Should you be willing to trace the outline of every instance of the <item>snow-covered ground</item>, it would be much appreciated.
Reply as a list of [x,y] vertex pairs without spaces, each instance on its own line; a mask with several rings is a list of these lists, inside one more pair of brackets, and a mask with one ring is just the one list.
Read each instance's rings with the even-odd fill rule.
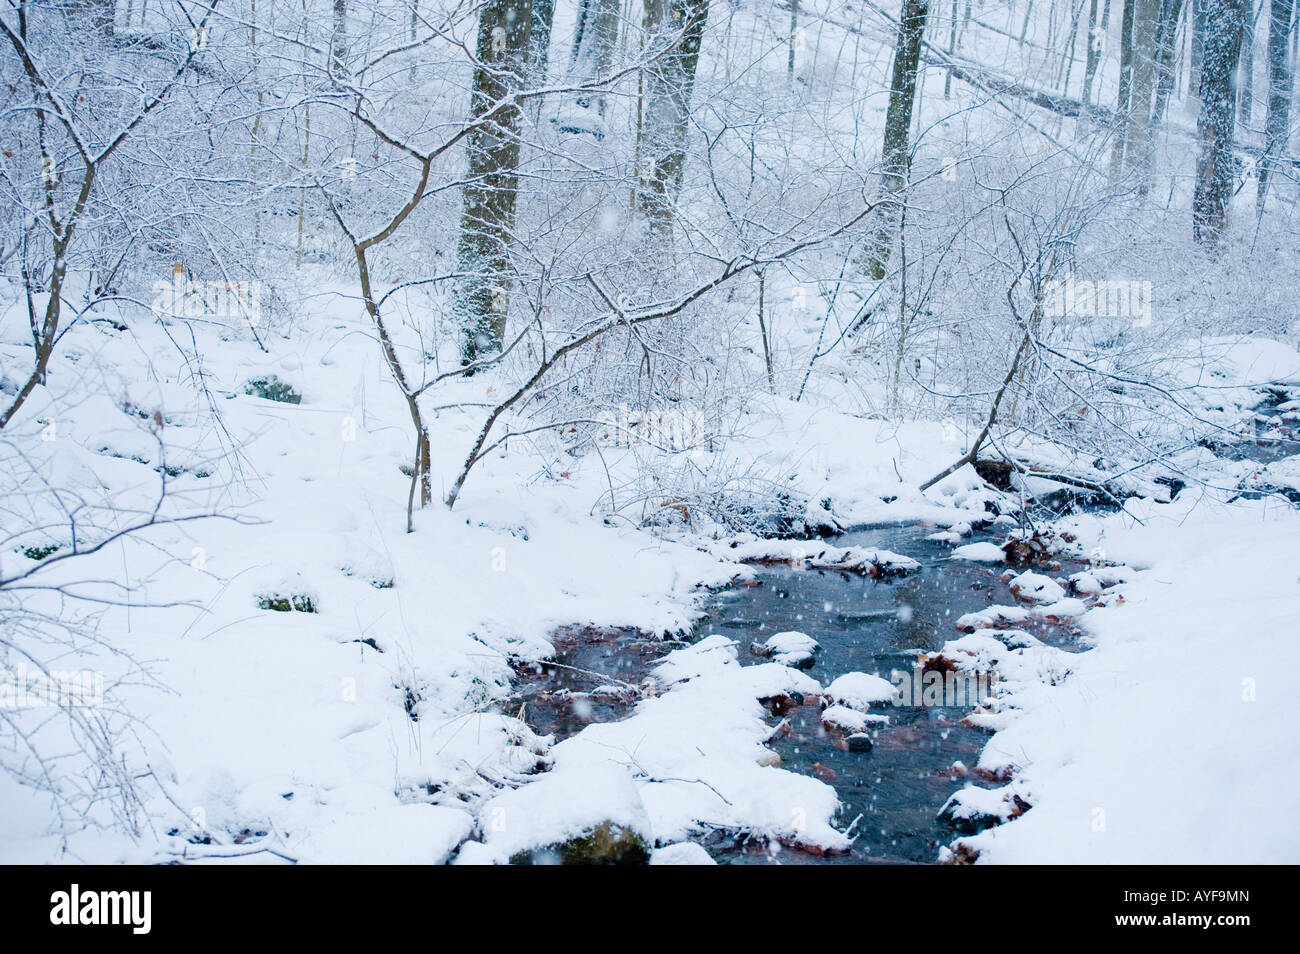
[[[53,815],[49,799],[1,775],[0,857],[8,861],[134,861],[247,853],[256,859],[446,861],[471,833],[496,857],[501,789],[516,787],[510,846],[554,840],[588,817],[535,807],[565,776],[619,769],[638,779],[656,841],[684,838],[694,822],[734,826],[820,847],[844,844],[833,828],[834,791],[823,782],[764,766],[767,726],[756,697],[817,684],[794,668],[734,666],[734,648],[720,648],[708,672],[647,701],[627,725],[598,727],[553,749],[513,716],[510,658],[549,658],[549,634],[561,625],[632,626],[663,636],[687,633],[707,590],[754,571],[686,531],[676,541],[592,514],[608,475],[592,461],[542,465],[527,453],[496,453],[475,471],[457,508],[416,511],[414,534],[404,533],[410,441],[405,411],[352,302],[323,298],[323,313],[263,353],[248,339],[200,328],[198,341],[177,347],[172,326],[82,324],[70,332],[54,361],[50,382],[72,382],[68,391],[41,388],[9,430],[11,461],[23,450],[34,473],[55,473],[106,528],[132,510],[147,517],[168,474],[161,516],[221,515],[158,526],[92,554],[39,570],[32,582],[72,586],[111,603],[95,606],[102,645],[80,636],[58,666],[104,672],[109,696],[134,721],[117,724],[141,799],[137,840],[108,828],[109,806],[96,802],[87,820]],[[913,488],[959,450],[939,424],[892,424],[845,415],[829,407],[759,399],[750,436],[727,447],[754,467],[779,470],[802,499],[834,502],[836,521],[960,519],[982,509],[978,480],[959,474],[925,496]],[[480,419],[472,409],[443,411],[433,425],[435,494],[449,485]],[[10,540],[5,573],[36,569],[20,549],[65,540],[55,501],[32,494],[31,506],[47,525]],[[249,383],[274,377],[302,394],[301,404],[282,403],[246,393]],[[494,383],[480,378],[455,396],[462,401],[490,398]],[[136,606],[110,605],[121,593],[94,581],[124,577]],[[98,374],[89,397],[75,369],[93,355]],[[3,345],[19,368],[25,345],[18,336]],[[529,795],[535,771],[545,768],[548,783]],[[619,468],[618,448],[605,453],[607,467]],[[650,782],[650,775],[700,781]]]
[[[950,266],[926,244],[961,245],[922,219],[919,258],[934,263],[935,298],[907,307],[884,307],[860,330],[856,317],[885,285],[842,280],[862,249],[771,262],[764,276],[773,360],[764,368],[750,292],[738,283],[705,301],[694,332],[727,344],[701,346],[699,396],[726,420],[715,439],[657,460],[646,446],[577,445],[525,427],[475,465],[453,510],[441,506],[490,408],[518,381],[518,367],[449,382],[423,395],[431,437],[433,503],[407,521],[412,425],[337,248],[276,279],[283,308],[264,323],[264,349],[237,317],[169,319],[109,303],[67,321],[44,381],[0,437],[0,721],[0,863],[170,861],[496,863],[601,829],[631,834],[655,864],[710,863],[693,837],[724,828],[813,853],[843,849],[853,837],[830,783],[783,768],[768,743],[777,723],[761,700],[796,693],[825,701],[824,722],[855,734],[883,724],[890,683],[868,672],[818,678],[798,668],[818,647],[794,632],[760,646],[770,661],[741,666],[742,643],[716,636],[685,644],[713,589],[753,580],[756,563],[783,562],[883,576],[916,568],[908,555],[836,545],[814,533],[877,523],[928,522],[956,559],[998,565],[1001,548],[965,538],[991,511],[1065,485],[1018,475],[1004,496],[967,464],[922,493],[918,487],[965,453],[1021,332],[1005,311],[1004,238]],[[1290,814],[1300,770],[1291,729],[1300,701],[1286,683],[1300,620],[1300,514],[1300,455],[1270,463],[1224,459],[1213,446],[1248,434],[1267,385],[1283,390],[1277,413],[1300,419],[1300,356],[1289,342],[1244,333],[1263,314],[1295,336],[1293,287],[1250,272],[1290,274],[1286,230],[1263,229],[1260,255],[1214,273],[1158,241],[1164,219],[1136,217],[1131,245],[1111,250],[1110,219],[1078,249],[1079,266],[1156,281],[1157,331],[1118,321],[1055,329],[1067,358],[1024,373],[1023,404],[985,448],[1047,471],[1089,475],[1129,498],[1122,513],[1071,518],[1058,525],[1098,567],[1073,585],[1039,569],[1016,578],[1017,603],[963,616],[945,653],[999,674],[1002,697],[973,719],[994,730],[980,766],[1013,772],[1004,789],[969,788],[953,810],[1007,821],[961,841],[980,862],[1297,861],[1300,845]],[[730,8],[725,35],[702,52],[700,95],[746,106],[699,121],[763,132],[717,162],[727,190],[749,178],[748,216],[834,221],[843,180],[854,203],[873,188],[896,32],[892,13],[822,4],[787,68],[784,13]],[[515,678],[517,664],[554,658],[553,633],[567,626],[634,628],[675,643],[644,684],[609,686],[638,700],[625,717],[558,740],[533,732]],[[944,69],[931,62],[919,80],[918,203],[963,212],[986,168],[979,137],[1043,146],[1024,130],[988,121],[990,89],[958,83],[950,99]],[[685,252],[698,238],[711,268],[756,240],[698,226],[726,220],[693,153],[679,219],[691,238],[665,255],[623,244],[621,212],[574,220],[598,274],[628,278],[630,297],[678,293],[671,281],[647,290],[630,264],[680,254],[684,276],[702,267]],[[1025,20],[1003,9],[983,11],[958,53],[1032,86],[1055,90],[1054,9]],[[459,361],[446,295],[391,299],[408,366],[447,368]],[[2,694],[21,665],[91,673],[105,692],[70,725],[51,706],[10,707]],[[425,206],[375,268],[381,295],[452,249],[441,210],[424,222]],[[20,288],[0,285],[0,395],[6,407],[32,367],[32,326]],[[765,539],[665,488],[722,489],[808,539]],[[1156,193],[1188,202],[1191,118],[1177,111]],[[1069,655],[1013,628],[1052,615],[1074,620],[1091,645]],[[581,145],[554,145],[578,107],[560,102],[531,136],[587,174]],[[523,204],[602,202],[562,189],[564,170]],[[1119,43],[1110,44],[1096,86],[1098,102],[1115,101]],[[788,175],[754,193],[754,168],[789,164]],[[567,44],[576,7],[564,5],[554,45]],[[608,149],[631,145],[611,117]],[[73,540],[110,542],[74,559]],[[307,231],[335,235],[321,213]]]
[[1300,760],[1300,741],[1292,729],[1300,712],[1289,668],[1300,634],[1300,513],[1274,500],[1224,505],[1190,496],[1165,505],[1135,500],[1123,514],[1069,521],[1083,542],[1138,571],[1116,588],[1123,599],[1091,610],[1081,620],[1093,648],[1067,659],[1070,675],[1056,685],[1027,691],[984,751],[981,763],[988,768],[1015,767],[1013,788],[1034,808],[1013,821],[965,840],[985,863],[1294,863],[1300,856],[1300,837],[1292,820]]
[[[778,662],[740,668],[734,643],[716,636],[668,655],[630,719],[592,727],[556,745],[515,718],[508,657],[549,658],[549,634],[560,625],[633,626],[665,636],[687,633],[707,588],[753,575],[742,560],[792,558],[790,542],[736,545],[603,523],[590,509],[607,475],[599,467],[541,468],[528,454],[494,456],[474,475],[457,509],[417,512],[415,534],[403,533],[409,450],[400,404],[351,321],[328,316],[263,355],[246,341],[208,342],[204,396],[163,326],[120,334],[100,325],[80,325],[57,359],[72,365],[93,353],[106,371],[94,396],[40,392],[17,427],[15,442],[54,427],[52,440],[26,442],[33,463],[54,468],[89,500],[147,507],[164,461],[176,472],[164,512],[239,514],[161,527],[37,576],[64,585],[125,572],[138,605],[103,608],[98,630],[131,660],[84,642],[59,665],[106,671],[114,699],[138,721],[124,741],[143,802],[137,839],[104,828],[105,806],[92,806],[88,821],[51,816],[49,799],[1,779],[0,856],[7,861],[131,861],[248,854],[253,860],[491,862],[613,822],[664,848],[714,825],[820,849],[844,847],[831,786],[773,765],[762,696],[823,691],[816,679]],[[1285,673],[1300,618],[1300,516],[1278,500],[1223,502],[1224,495],[1196,488],[1169,505],[1136,498],[1124,514],[1071,520],[1079,545],[1133,568],[1122,595],[1081,618],[1095,648],[1070,659],[1070,676],[1052,687],[1022,680],[981,760],[989,767],[1015,766],[1014,788],[1034,809],[970,840],[983,861],[1294,860],[1299,846],[1286,819],[1300,755],[1288,727],[1298,710]],[[795,487],[842,523],[937,518],[955,526],[981,512],[988,493],[966,469],[922,496],[912,488],[955,456],[939,424],[888,425],[809,404],[772,403],[756,415],[758,459],[794,462]],[[439,416],[433,434],[436,478],[449,481],[477,419],[454,409]],[[274,374],[303,393],[299,405],[244,394],[247,382]],[[900,558],[808,543],[798,558],[884,563]],[[1018,581],[1033,600],[1063,598],[1052,580],[1031,573]],[[856,705],[862,686],[831,687],[827,702]],[[266,597],[310,601],[311,611],[266,609]],[[238,473],[221,451],[222,439],[238,447]],[[656,860],[703,860],[676,848]],[[32,561],[6,554],[8,572]],[[210,396],[223,430],[204,413]]]

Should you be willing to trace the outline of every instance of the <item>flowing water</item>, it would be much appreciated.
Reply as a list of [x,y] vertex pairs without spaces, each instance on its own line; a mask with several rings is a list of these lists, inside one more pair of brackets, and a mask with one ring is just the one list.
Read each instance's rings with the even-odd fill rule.
[[[844,672],[863,671],[889,678],[892,670],[911,671],[919,653],[936,650],[959,634],[954,623],[963,614],[1017,601],[999,577],[1008,567],[950,560],[951,546],[925,539],[935,528],[912,526],[850,532],[836,539],[837,545],[882,548],[911,556],[923,565],[920,571],[898,579],[857,578],[834,572],[775,567],[761,569],[762,587],[733,589],[721,594],[713,618],[698,630],[701,637],[719,631],[748,642],[785,630],[797,629],[814,637],[822,646],[811,674],[825,684]],[[771,743],[787,769],[823,778],[838,791],[846,824],[861,814],[855,832],[858,836],[851,852],[821,859],[796,851],[782,851],[776,858],[785,863],[932,862],[954,835],[935,815],[951,793],[969,783],[984,784],[975,776],[959,777],[951,770],[955,760],[974,767],[989,733],[961,724],[967,708],[883,706],[875,710],[890,717],[889,725],[874,731],[871,752],[847,752],[838,745],[840,735],[824,732],[817,703],[787,712],[793,732]],[[708,846],[721,861],[765,861],[771,857],[764,846],[727,845],[722,839]],[[1072,636],[1059,626],[1026,627],[1046,643],[1074,649]],[[1066,564],[1059,572],[1072,573],[1082,565]],[[978,534],[969,540],[991,539]]]
[[[715,594],[693,640],[718,632],[738,641],[743,665],[766,661],[748,651],[749,644],[790,629],[806,633],[822,644],[810,673],[824,685],[841,674],[859,670],[889,678],[892,670],[911,671],[919,652],[933,651],[958,635],[954,623],[962,615],[995,604],[1015,604],[1014,596],[1000,578],[1008,567],[950,560],[951,546],[925,539],[936,527],[916,524],[844,533],[834,543],[892,550],[920,561],[922,569],[903,578],[877,580],[834,572],[779,566],[758,568],[760,586],[738,586]],[[824,731],[816,699],[784,712],[792,731],[770,743],[789,770],[822,778],[835,788],[843,805],[841,825],[858,820],[853,832],[858,836],[850,852],[821,858],[795,849],[780,849],[725,833],[712,833],[702,843],[721,863],[809,863],[934,862],[939,849],[956,835],[935,816],[950,794],[968,783],[997,785],[953,772],[954,761],[974,767],[989,733],[961,724],[967,708],[882,706],[873,711],[890,716],[890,723],[872,731],[874,747],[868,752],[845,751],[842,734]],[[524,669],[519,676],[533,728],[564,738],[591,722],[623,718],[633,701],[634,693],[617,694],[615,680],[634,685],[650,672],[651,663],[673,646],[648,640],[634,630],[568,630],[557,633],[557,666]],[[1024,626],[1047,643],[1074,650],[1073,633],[1058,624]],[[1084,565],[1066,561],[1053,575],[1069,574]],[[612,691],[593,697],[585,694],[603,680]],[[962,542],[994,538],[978,533]]]

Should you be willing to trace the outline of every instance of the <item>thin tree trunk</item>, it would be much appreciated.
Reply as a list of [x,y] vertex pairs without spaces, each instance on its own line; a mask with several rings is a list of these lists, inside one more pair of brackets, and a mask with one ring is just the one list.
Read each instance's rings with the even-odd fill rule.
[[1265,128],[1265,150],[1260,164],[1257,191],[1257,213],[1262,215],[1266,199],[1269,178],[1279,156],[1288,153],[1290,130],[1290,109],[1293,92],[1293,75],[1288,57],[1288,45],[1295,27],[1295,0],[1271,0],[1267,48],[1269,75],[1267,114]]
[[[302,269],[303,255],[307,189],[300,189],[297,229],[296,259],[295,268]],[[305,115],[303,145],[301,164],[305,176],[310,157],[311,118],[310,101],[305,106]]]
[[[950,33],[947,51],[950,62],[956,54],[958,28],[958,0],[952,0],[952,9]],[[945,100],[950,97],[952,78],[952,72],[950,68],[946,71],[944,93]],[[1095,13],[1096,0],[1092,0],[1093,8]]]
[[1121,129],[1117,135],[1112,165],[1112,178],[1138,170],[1141,188],[1144,193],[1149,166],[1147,146],[1156,71],[1155,62],[1156,35],[1158,30],[1159,0],[1125,0],[1122,24],[1121,78],[1117,110]]
[[1199,96],[1204,55],[1206,24],[1209,4],[1218,0],[1192,0],[1190,19],[1191,37],[1191,52],[1189,89]]
[[333,0],[333,27],[331,37],[331,67],[334,72],[341,75],[343,71],[343,65],[347,55],[347,36],[346,29],[347,7],[347,0]]
[[771,347],[765,316],[765,271],[759,271],[758,318],[762,339],[764,359],[768,383],[769,391],[774,394],[775,390],[774,375]]
[[791,11],[789,36],[787,72],[789,82],[793,83],[796,55],[796,46],[798,31],[799,0],[791,0]]
[[1156,46],[1157,65],[1157,77],[1156,98],[1151,125],[1153,130],[1164,121],[1176,77],[1174,59],[1177,48],[1178,26],[1183,14],[1184,0],[1165,0],[1162,4],[1160,25]]
[[1241,67],[1241,74],[1239,82],[1239,100],[1238,107],[1239,123],[1249,128],[1253,115],[1254,37],[1258,14],[1262,7],[1255,9],[1252,4],[1248,9],[1242,42]]
[[456,304],[463,333],[462,363],[468,365],[484,354],[499,351],[506,327],[511,280],[509,251],[517,198],[521,108],[509,97],[523,88],[531,34],[532,12],[530,0],[491,0],[481,10],[475,55],[482,65],[475,69],[470,114],[476,121],[489,114],[494,117],[478,126],[468,138],[469,170],[463,196],[463,209],[458,251],[458,271],[464,276],[456,286]]
[[[570,65],[571,76],[575,84],[592,82],[609,75],[613,63],[618,36],[620,0],[584,0],[580,12],[580,22]],[[594,105],[599,116],[604,117],[606,102],[605,92],[581,94],[576,101],[580,107],[587,108]]]
[[1083,0],[1078,0],[1072,11],[1068,34],[1069,42],[1065,45],[1062,58],[1063,64],[1057,74],[1061,76],[1060,83],[1062,95],[1068,95],[1071,76],[1077,49],[1078,29],[1083,9]]
[[1113,147],[1110,177],[1112,182],[1118,180],[1123,166],[1124,148],[1128,140],[1129,113],[1132,85],[1133,33],[1134,10],[1137,0],[1124,0],[1121,17],[1121,55],[1116,117],[1117,125]]
[[871,278],[878,281],[884,278],[900,218],[900,202],[906,186],[910,162],[909,138],[917,86],[918,63],[928,11],[928,0],[904,0],[897,38],[889,102],[887,108],[882,157],[882,193],[886,198],[881,211],[882,221],[876,236],[867,269]]
[[532,85],[544,85],[547,79],[549,63],[549,50],[554,16],[555,0],[533,0],[531,14],[531,33],[529,47],[529,74]]
[[1105,47],[1105,35],[1097,20],[1098,14],[1098,0],[1090,0],[1088,38],[1088,44],[1086,53],[1084,86],[1081,100],[1086,104],[1092,104],[1092,91],[1102,53]]

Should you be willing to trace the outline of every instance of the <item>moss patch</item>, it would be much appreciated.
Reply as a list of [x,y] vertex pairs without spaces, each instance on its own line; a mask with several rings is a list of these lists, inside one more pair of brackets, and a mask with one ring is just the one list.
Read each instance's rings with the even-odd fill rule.
[[512,865],[528,865],[554,863],[564,865],[647,865],[651,854],[645,840],[636,832],[608,820],[584,835],[545,847],[518,853],[509,860]]
[[260,609],[281,612],[288,612],[293,611],[311,613],[317,613],[318,611],[311,596],[303,594],[286,595],[263,595],[258,597],[257,604]]
[[47,544],[45,545],[35,545],[22,548],[21,552],[29,559],[35,561],[39,561],[44,559],[56,552],[61,548],[59,544]]
[[250,380],[245,387],[246,394],[281,403],[300,404],[303,396],[291,386],[274,375],[270,375],[265,378]]

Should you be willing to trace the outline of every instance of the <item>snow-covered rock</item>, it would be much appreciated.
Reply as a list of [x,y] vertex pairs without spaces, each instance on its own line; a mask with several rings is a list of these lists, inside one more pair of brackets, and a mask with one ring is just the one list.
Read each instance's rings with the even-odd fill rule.
[[1027,570],[1012,579],[1009,584],[1011,590],[1019,598],[1028,602],[1041,603],[1053,603],[1065,596],[1065,589],[1054,580],[1042,574]]
[[835,704],[824,709],[821,716],[823,724],[829,728],[839,729],[851,733],[857,733],[865,731],[868,727],[884,725],[890,721],[888,716],[866,713],[841,704]]
[[1006,556],[1002,548],[992,542],[982,541],[958,546],[951,554],[951,559],[995,563],[1005,562]]
[[938,813],[938,817],[962,834],[971,835],[1019,816],[1029,809],[1029,805],[1012,786],[996,789],[987,789],[969,785],[950,796]]
[[888,702],[894,699],[896,690],[894,685],[882,677],[861,672],[851,672],[838,677],[827,686],[822,694],[829,704],[844,706],[859,711],[867,711],[871,703]]
[[751,644],[751,650],[758,655],[771,658],[779,664],[801,669],[811,668],[815,660],[815,654],[820,647],[819,643],[811,637],[803,633],[795,631],[786,631],[774,635],[762,643]]

